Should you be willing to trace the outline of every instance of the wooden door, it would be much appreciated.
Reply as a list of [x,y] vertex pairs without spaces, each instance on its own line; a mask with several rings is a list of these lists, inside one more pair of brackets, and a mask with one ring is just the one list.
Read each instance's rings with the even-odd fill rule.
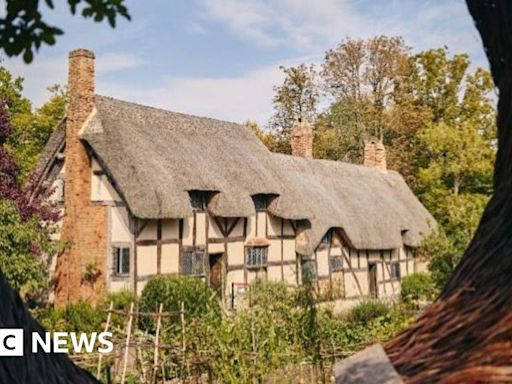
[[209,278],[210,285],[217,293],[222,298],[222,261],[223,253],[214,253],[209,255],[210,280]]
[[373,263],[369,263],[369,271],[368,275],[369,283],[369,290],[370,296],[373,298],[377,298],[378,296],[377,281],[377,264]]

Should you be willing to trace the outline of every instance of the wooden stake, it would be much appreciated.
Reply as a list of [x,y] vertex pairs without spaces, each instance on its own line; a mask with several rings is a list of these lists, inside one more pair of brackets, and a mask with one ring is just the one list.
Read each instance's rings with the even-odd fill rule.
[[256,371],[257,356],[256,341],[254,327],[254,320],[252,316],[251,318],[251,333],[252,345],[253,359],[253,363],[252,378],[253,384],[257,384]]
[[124,353],[123,368],[121,382],[121,384],[125,383],[126,374],[128,359],[130,341],[133,316],[134,303],[132,302],[130,306],[129,317],[127,328],[127,333],[125,347]]
[[180,321],[182,337],[182,361],[181,374],[183,375],[186,359],[185,353],[186,351],[185,329],[184,305],[182,301],[180,304]]
[[161,314],[163,309],[163,305],[164,304],[160,303],[158,312],[157,321],[156,333],[155,346],[154,353],[153,374],[153,383],[155,384],[156,383],[158,367],[159,345],[159,339],[161,324]]
[[[111,300],[108,313],[105,327],[104,331],[107,332],[109,328],[110,324],[113,307],[113,303]],[[102,363],[102,359],[103,355],[101,352],[99,355],[97,368],[97,372],[96,377],[100,380],[101,371]]]

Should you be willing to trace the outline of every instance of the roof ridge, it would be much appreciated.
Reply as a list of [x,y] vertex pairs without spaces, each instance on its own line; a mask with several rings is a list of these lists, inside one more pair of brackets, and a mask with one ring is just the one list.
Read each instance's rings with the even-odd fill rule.
[[142,104],[135,102],[120,99],[108,96],[97,94],[94,96],[111,101],[130,105],[147,109],[153,110],[161,113],[179,115],[185,117],[204,120],[223,123],[224,124],[230,124],[244,127],[241,123],[213,118],[205,116],[200,116],[182,112],[174,111],[158,107]]
[[396,174],[403,177],[398,171],[388,169],[385,173],[373,167],[366,166],[362,164],[351,163],[349,162],[337,160],[316,158],[307,158],[299,156],[296,156],[289,154],[275,152],[271,152],[272,155],[276,157],[281,157],[289,159],[307,162],[320,163],[330,164],[335,165],[341,165],[348,166],[360,169],[368,170],[370,172],[376,172],[384,176],[391,174]]

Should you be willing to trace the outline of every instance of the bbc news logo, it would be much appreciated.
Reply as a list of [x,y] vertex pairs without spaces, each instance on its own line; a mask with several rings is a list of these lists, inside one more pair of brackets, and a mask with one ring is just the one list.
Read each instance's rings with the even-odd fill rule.
[[[77,353],[91,353],[96,351],[100,353],[109,353],[113,351],[112,332],[93,332],[89,334],[72,332],[47,332],[41,333],[33,332],[31,335],[31,353],[68,353],[72,352]],[[2,328],[0,331],[0,357],[17,357],[24,356],[25,336],[24,330],[19,328]]]
[[0,329],[0,356],[23,356],[24,343],[23,342],[24,333],[23,329]]

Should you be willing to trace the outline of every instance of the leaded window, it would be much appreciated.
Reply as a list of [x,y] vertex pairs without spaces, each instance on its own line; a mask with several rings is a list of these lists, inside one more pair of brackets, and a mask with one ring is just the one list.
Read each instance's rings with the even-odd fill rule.
[[114,274],[119,276],[126,275],[130,273],[130,247],[113,247],[113,256]]
[[339,272],[343,271],[343,261],[341,256],[331,256],[329,260],[330,264],[331,272]]
[[308,258],[304,258],[301,260],[302,280],[304,282],[312,282],[316,281],[316,275],[317,277],[316,268],[316,263],[314,259]]
[[246,247],[246,266],[249,268],[261,268],[267,266],[268,254],[268,246],[259,246],[255,247]]
[[391,263],[390,266],[390,278],[394,280],[399,280],[401,277],[400,269],[400,265],[397,261],[397,263]]
[[204,252],[201,250],[191,250],[189,251],[184,251],[182,257],[182,273],[185,275],[200,276],[204,276]]

